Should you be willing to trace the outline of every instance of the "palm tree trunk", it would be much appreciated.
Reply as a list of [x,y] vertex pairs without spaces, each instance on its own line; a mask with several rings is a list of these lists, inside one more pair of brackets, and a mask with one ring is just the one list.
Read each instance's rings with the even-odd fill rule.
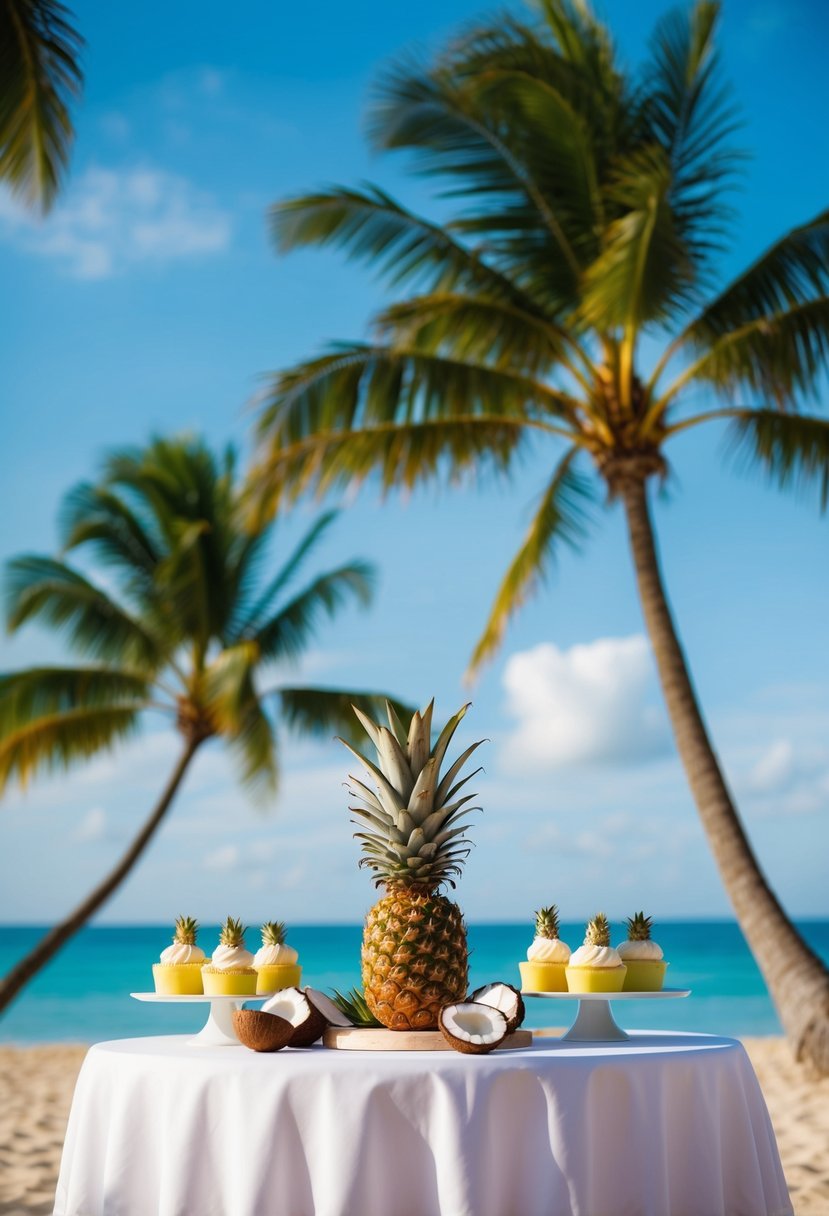
[[189,739],[153,812],[116,866],[98,887],[63,921],[48,932],[27,955],[14,966],[0,982],[0,1014],[19,992],[106,901],[128,874],[140,857],[155,833],[170,806],[193,756],[203,740],[196,737]]
[[829,1074],[829,971],[799,935],[771,889],[748,840],[709,737],[681,647],[663,585],[644,480],[630,479],[618,487],[625,509],[641,604],[679,754],[720,874],[743,933],[762,972],[784,1028],[798,1058],[808,1060],[822,1074]]

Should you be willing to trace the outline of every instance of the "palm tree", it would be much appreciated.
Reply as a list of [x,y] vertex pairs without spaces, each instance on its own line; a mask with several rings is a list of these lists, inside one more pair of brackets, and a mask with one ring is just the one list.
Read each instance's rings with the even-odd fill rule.
[[73,135],[69,106],[80,93],[83,79],[78,59],[83,41],[72,24],[70,11],[56,0],[0,0],[0,181],[5,181],[29,206],[47,212],[53,204],[68,164]]
[[323,617],[333,618],[351,600],[366,605],[371,595],[372,569],[357,560],[318,574],[294,590],[301,569],[333,521],[333,512],[320,516],[271,578],[265,578],[273,524],[246,531],[240,521],[245,489],[236,474],[232,448],[217,458],[200,440],[156,439],[145,448],[117,452],[107,460],[100,482],[79,484],[66,498],[61,519],[64,551],[82,549],[107,568],[107,584],[97,583],[63,558],[26,554],[10,561],[7,573],[7,622],[11,631],[31,620],[60,631],[84,662],[73,667],[40,667],[0,674],[0,791],[16,778],[24,784],[37,771],[63,769],[134,736],[147,713],[165,716],[180,735],[180,753],[157,804],[123,856],[98,887],[0,981],[0,1011],[111,895],[135,866],[157,831],[198,751],[212,740],[223,740],[234,759],[241,784],[260,797],[272,799],[279,781],[279,750],[274,718],[306,734],[354,733],[352,703],[370,712],[378,706],[379,694],[267,682],[269,668],[299,660]]
[[[796,1051],[829,1072],[829,973],[788,920],[752,850],[707,730],[666,595],[651,517],[651,486],[668,476],[668,441],[693,427],[726,418],[743,450],[783,486],[813,478],[829,494],[829,423],[803,411],[826,367],[829,344],[829,211],[788,232],[726,287],[718,286],[713,272],[729,218],[722,194],[739,161],[727,144],[735,122],[719,73],[715,43],[718,5],[703,0],[660,21],[639,75],[623,72],[609,33],[583,0],[537,0],[537,17],[525,23],[510,15],[467,32],[429,62],[407,59],[383,75],[370,117],[370,134],[377,149],[410,149],[420,172],[444,179],[444,213],[437,222],[413,213],[377,187],[331,189],[283,201],[271,214],[279,248],[333,245],[370,262],[408,295],[379,311],[370,343],[347,343],[275,376],[258,417],[255,481],[263,514],[312,488],[321,494],[378,473],[385,490],[486,467],[510,475],[527,448],[550,444],[550,473],[525,539],[508,568],[471,661],[473,670],[496,651],[511,614],[541,585],[562,545],[581,542],[595,491],[624,511],[641,603],[679,753],[726,889]],[[643,336],[663,351],[652,363],[643,354]]]

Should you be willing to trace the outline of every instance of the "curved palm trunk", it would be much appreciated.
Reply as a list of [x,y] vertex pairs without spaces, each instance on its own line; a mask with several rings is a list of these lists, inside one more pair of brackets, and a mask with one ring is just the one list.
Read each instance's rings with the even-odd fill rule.
[[823,1074],[829,1073],[829,971],[799,935],[771,889],[751,848],[710,741],[663,586],[645,485],[643,480],[627,480],[617,489],[623,499],[642,609],[679,753],[718,868],[742,930],[764,976],[784,1028],[798,1058],[808,1059]]
[[117,865],[97,888],[62,922],[50,930],[27,955],[14,966],[0,982],[0,1013],[6,1008],[18,993],[105,902],[128,874],[138,860],[159,826],[179,787],[190,762],[202,740],[192,738],[187,743],[152,814]]

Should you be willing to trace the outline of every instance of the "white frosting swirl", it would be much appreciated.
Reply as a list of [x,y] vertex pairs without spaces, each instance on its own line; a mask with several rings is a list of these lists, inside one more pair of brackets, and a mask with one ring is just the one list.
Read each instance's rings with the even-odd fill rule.
[[621,943],[618,948],[618,953],[623,960],[640,961],[660,961],[663,957],[663,952],[661,948],[654,940],[627,940]]
[[247,969],[251,969],[254,959],[253,954],[242,946],[233,946],[219,945],[214,952],[209,965],[221,971],[231,971]]
[[162,951],[160,958],[160,963],[166,965],[171,965],[204,962],[205,958],[204,950],[193,944],[175,942]]
[[623,964],[618,951],[610,946],[599,946],[589,943],[585,943],[570,956],[570,966],[578,967],[605,968],[614,968]]
[[273,965],[291,965],[296,964],[298,957],[298,951],[284,943],[279,945],[275,944],[263,945],[257,952],[253,961],[254,968]]
[[540,963],[565,963],[570,959],[571,953],[569,946],[558,938],[553,939],[536,936],[526,953],[528,961]]

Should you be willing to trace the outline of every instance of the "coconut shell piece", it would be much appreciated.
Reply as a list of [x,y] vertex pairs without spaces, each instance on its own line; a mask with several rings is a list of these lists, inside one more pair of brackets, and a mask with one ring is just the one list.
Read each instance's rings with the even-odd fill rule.
[[525,1006],[520,991],[512,985],[505,982],[493,982],[478,988],[467,997],[467,1001],[485,1004],[500,1011],[507,1018],[508,1034],[512,1032],[522,1025],[525,1017]]
[[495,1049],[508,1036],[507,1019],[501,1011],[488,1005],[467,1001],[444,1007],[439,1014],[439,1028],[452,1048],[464,1054],[485,1054]]
[[234,1030],[240,1042],[245,1046],[257,1052],[274,1052],[288,1045],[294,1030],[293,1026],[284,1018],[257,1010],[242,1009],[233,1011],[232,1017]]
[[342,1028],[352,1027],[354,1023],[341,1011],[331,998],[319,990],[307,986],[303,992],[309,1002],[323,1018],[327,1025]]
[[262,1012],[273,1014],[286,1020],[292,1025],[293,1031],[288,1046],[297,1048],[310,1046],[321,1037],[327,1024],[326,1019],[301,990],[294,987],[289,987],[278,992],[262,1006]]

